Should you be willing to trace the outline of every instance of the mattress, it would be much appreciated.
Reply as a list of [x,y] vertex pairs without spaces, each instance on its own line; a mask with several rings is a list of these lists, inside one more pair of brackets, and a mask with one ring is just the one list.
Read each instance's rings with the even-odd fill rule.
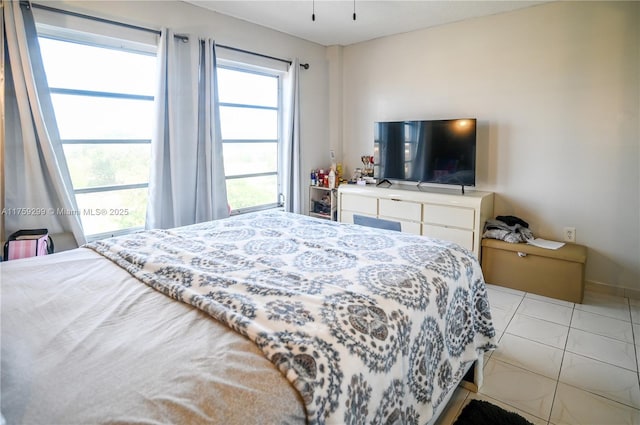
[[74,250],[35,259],[13,261],[2,265],[2,322],[1,393],[2,413],[8,424],[188,423],[192,424],[297,423],[305,423],[305,412],[297,392],[250,341],[196,309],[173,300],[146,286],[104,257],[86,248]]
[[[8,423],[359,423],[397,419],[407,423],[427,423],[473,360],[496,344],[481,272],[473,255],[456,245],[400,233],[329,222],[281,212],[267,212],[165,231],[153,231],[100,242],[68,252],[2,264],[2,414]],[[339,359],[315,364],[312,379],[305,375],[314,356],[286,356],[314,352],[319,346],[295,346],[282,335],[305,335],[304,341],[323,341]],[[370,305],[366,318],[375,317],[384,327],[358,322],[365,317],[348,309],[363,307],[353,302],[341,310],[338,298],[364,297]],[[372,351],[366,353],[365,344],[386,341],[394,360],[371,361]],[[348,333],[366,326],[373,338],[353,337]],[[406,261],[421,263],[416,283],[407,279],[416,267]],[[188,285],[180,277],[200,264]],[[247,306],[272,310],[248,315]],[[405,342],[390,345],[389,333]],[[337,309],[329,311],[330,299]],[[257,322],[261,315],[272,319]]]

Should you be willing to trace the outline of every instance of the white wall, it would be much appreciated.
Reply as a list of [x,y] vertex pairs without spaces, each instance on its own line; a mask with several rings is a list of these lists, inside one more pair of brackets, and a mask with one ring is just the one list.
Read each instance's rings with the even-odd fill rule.
[[478,190],[496,191],[495,213],[516,215],[528,221],[537,236],[560,240],[563,226],[575,226],[578,242],[588,246],[587,280],[640,291],[640,2],[556,2],[514,12],[486,17],[380,39],[345,47],[341,59],[343,63],[343,160],[349,171],[358,166],[359,156],[373,151],[373,122],[377,120],[477,117],[479,123],[478,144]]
[[[328,88],[328,63],[325,57],[326,51],[325,47],[263,27],[223,15],[179,1],[47,1],[45,5],[78,12],[154,29],[159,29],[164,26],[172,29],[176,32],[214,38],[218,44],[222,44],[284,59],[299,58],[301,63],[309,63],[309,70],[301,69],[300,77],[301,101],[301,137],[303,191],[303,207],[308,209],[308,192],[305,185],[308,181],[310,169],[329,164],[329,135],[327,123],[329,119]],[[318,163],[320,157],[324,162]]]

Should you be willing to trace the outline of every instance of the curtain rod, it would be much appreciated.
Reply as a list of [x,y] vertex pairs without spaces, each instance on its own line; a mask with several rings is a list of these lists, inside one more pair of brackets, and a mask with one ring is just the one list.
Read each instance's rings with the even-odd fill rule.
[[[103,23],[111,24],[131,29],[154,33],[155,34],[160,35],[161,31],[153,29],[121,22],[75,12],[48,6],[36,3],[31,3],[30,1],[22,0],[20,4],[39,9],[95,21]],[[291,65],[292,61],[242,49],[224,45],[216,44],[216,46],[230,50],[279,61],[287,63]],[[174,37],[184,40],[188,40],[188,36],[176,34]],[[308,69],[310,67],[308,63],[300,64],[301,68]]]
[[[292,64],[292,60],[283,59],[267,55],[246,50],[238,48],[220,44],[216,44],[216,47],[218,47],[233,51],[249,54],[256,56],[274,60],[284,62],[290,65]],[[309,69],[310,65],[307,63],[301,64],[299,66],[305,69]]]

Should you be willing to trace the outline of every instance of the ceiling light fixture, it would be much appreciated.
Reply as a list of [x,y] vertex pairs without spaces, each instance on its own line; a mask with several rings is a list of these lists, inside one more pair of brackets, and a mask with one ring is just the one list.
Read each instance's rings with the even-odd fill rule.
[[[315,0],[312,0],[312,21],[316,22],[315,21],[316,18],[315,13]],[[355,22],[356,20],[356,4],[355,6],[356,0],[353,0],[353,13],[352,17]]]

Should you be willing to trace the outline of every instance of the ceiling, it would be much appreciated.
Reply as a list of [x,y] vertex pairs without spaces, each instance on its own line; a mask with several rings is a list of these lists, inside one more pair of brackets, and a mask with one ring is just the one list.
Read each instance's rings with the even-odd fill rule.
[[[410,1],[398,0],[385,1],[379,0],[298,0],[277,1],[267,0],[236,0],[228,1],[206,0],[184,0],[189,3],[285,33],[326,46],[337,45],[348,45],[385,36],[436,26],[482,16],[496,14],[529,7],[546,2],[545,1],[507,0],[417,0]],[[354,5],[357,19],[353,21]],[[312,21],[312,14],[315,8],[315,21]]]

